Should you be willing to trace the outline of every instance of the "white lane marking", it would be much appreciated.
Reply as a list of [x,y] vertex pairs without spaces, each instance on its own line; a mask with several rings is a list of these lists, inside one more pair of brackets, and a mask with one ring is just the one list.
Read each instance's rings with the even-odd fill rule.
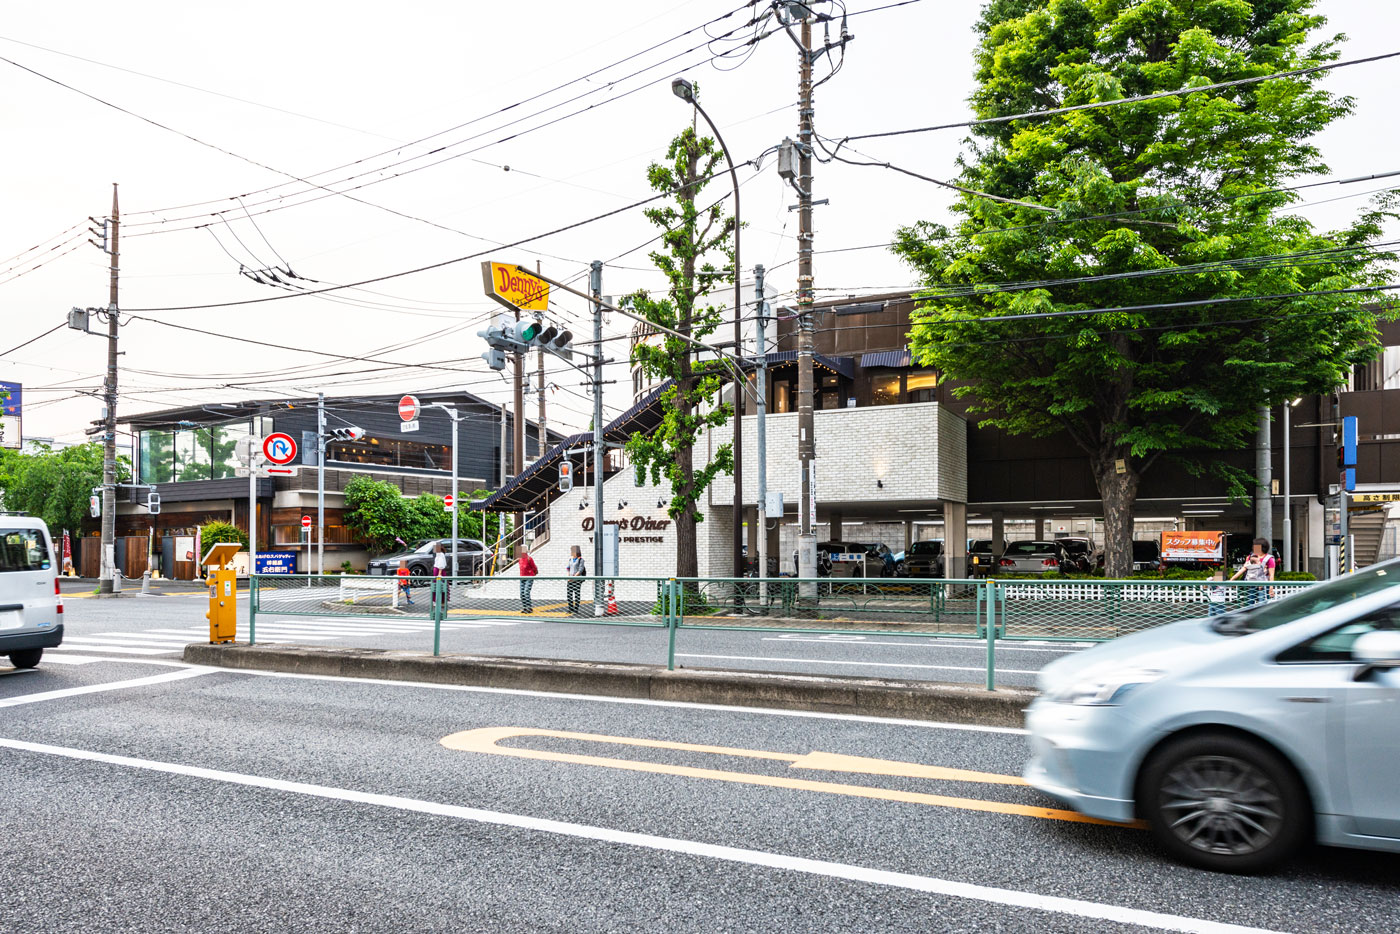
[[[986,670],[985,666],[954,666],[905,663],[886,663],[794,658],[723,655],[676,653],[676,657],[708,659],[779,662],[788,663],[842,665],[874,667],[982,672]],[[1039,674],[1037,670],[1020,670],[1003,668],[999,666],[995,669],[998,673]]]
[[189,666],[173,672],[122,681],[75,687],[8,698],[0,699],[0,707],[9,707],[41,702],[94,693],[146,686],[191,678],[222,671],[218,669],[200,666]]
[[444,684],[386,679],[366,679],[347,676],[335,676],[229,668],[220,671],[263,677],[326,681],[381,686],[414,688],[529,697],[543,699],[664,707],[713,712],[718,711],[770,716],[821,719],[933,729],[1017,735],[1028,735],[1028,730],[1019,728],[837,713],[662,700],[646,698],[630,698],[506,688]]
[[56,664],[65,665],[81,665],[110,660],[96,657],[64,655],[51,655],[46,653],[41,662],[42,665]]
[[[972,640],[965,642],[905,642],[859,641],[852,639],[835,640],[819,638],[804,638],[793,636],[778,636],[774,637],[762,637],[760,641],[797,642],[811,642],[828,645],[847,645],[859,647],[910,646],[925,648],[952,648],[971,649],[985,652],[987,644],[983,641]],[[1055,649],[1051,648],[1024,648],[999,642],[994,644],[998,652],[1047,652],[1061,654],[1067,654],[1080,650],[1076,648]]]
[[1098,902],[1059,897],[782,854],[409,798],[267,777],[1,738],[0,747],[270,790],[569,837],[687,855],[708,859],[929,893],[1012,907],[1192,934],[1273,934],[1260,929]]
[[95,642],[89,642],[85,640],[65,639],[64,644],[47,651],[68,651],[72,650],[87,651],[98,651],[106,653],[114,653],[136,655],[164,655],[176,651],[184,645],[171,649],[113,645],[109,643]]

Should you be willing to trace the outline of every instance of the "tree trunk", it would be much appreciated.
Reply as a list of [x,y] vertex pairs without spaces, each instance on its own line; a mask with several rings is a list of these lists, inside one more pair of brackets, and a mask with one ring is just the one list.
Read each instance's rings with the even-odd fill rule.
[[[1105,578],[1127,577],[1132,571],[1133,509],[1141,477],[1134,471],[1128,449],[1110,449],[1094,459],[1093,465],[1097,487],[1102,501],[1104,518],[1105,560]],[[1117,460],[1122,460],[1126,469],[1123,473],[1118,473]]]
[[[692,508],[688,507],[675,518],[677,537],[676,578],[693,578],[698,576],[697,525]],[[692,481],[693,459],[693,447],[686,446],[677,450],[676,459],[687,488]]]

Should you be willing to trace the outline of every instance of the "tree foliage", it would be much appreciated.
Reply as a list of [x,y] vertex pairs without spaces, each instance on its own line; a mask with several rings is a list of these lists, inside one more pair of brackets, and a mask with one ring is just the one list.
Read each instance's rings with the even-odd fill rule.
[[[650,260],[665,274],[670,284],[664,297],[640,291],[630,296],[633,308],[649,321],[698,340],[712,334],[722,321],[722,308],[701,304],[699,299],[724,283],[732,283],[734,218],[726,218],[719,202],[705,209],[695,204],[723,156],[712,138],[698,136],[692,126],[671,141],[664,164],[651,164],[647,175],[652,190],[670,195],[671,201],[645,211],[646,218],[662,230],[663,249],[651,252]],[[704,429],[724,424],[733,413],[730,404],[713,404],[723,381],[721,363],[698,359],[693,343],[658,332],[654,339],[634,345],[631,358],[649,377],[669,382],[661,397],[662,422],[653,432],[633,434],[625,446],[639,482],[659,483],[664,475],[673,493],[666,512],[677,522],[677,576],[694,577],[698,572],[696,525],[704,519],[696,504],[715,476],[733,472],[732,444],[720,445],[706,465],[696,469],[692,450]],[[709,257],[717,253],[728,260],[724,268],[717,268]]]
[[242,551],[247,551],[249,547],[249,537],[246,530],[227,522],[219,521],[213,521],[200,526],[200,546],[206,554],[209,548],[215,544],[228,543],[238,543]]
[[[443,498],[431,493],[422,493],[412,499],[406,498],[395,484],[357,475],[346,484],[344,521],[353,535],[373,553],[387,553],[398,549],[400,540],[409,543],[423,539],[449,537],[451,533],[451,512],[445,508]],[[458,505],[458,538],[480,539],[482,535],[482,516]],[[466,496],[463,501],[484,498],[490,493],[478,490]]]
[[[95,442],[55,450],[41,444],[33,454],[9,450],[0,451],[0,489],[5,510],[25,513],[42,518],[56,537],[65,529],[77,535],[84,518],[89,516],[89,499],[93,489],[102,483],[103,447]],[[118,458],[118,481],[124,482],[130,479],[129,464],[125,458]]]
[[[1391,200],[1385,195],[1341,231],[1322,232],[1289,208],[1301,196],[1278,188],[1299,177],[1327,172],[1312,137],[1352,109],[1352,100],[1322,91],[1314,74],[1044,117],[978,125],[961,160],[960,184],[977,192],[958,195],[956,226],[919,222],[898,231],[896,249],[927,285],[910,338],[915,357],[960,381],[984,424],[1035,437],[1064,432],[1086,453],[1104,503],[1108,573],[1122,575],[1130,559],[1131,509],[1140,477],[1166,455],[1191,471],[1213,471],[1242,496],[1248,476],[1225,466],[1216,453],[1248,444],[1261,406],[1305,393],[1329,391],[1377,350],[1375,292],[1317,294],[1381,284],[1390,255],[1375,250]],[[995,118],[1274,74],[1334,60],[1343,37],[1311,38],[1325,23],[1309,0],[995,0],[983,7],[972,104],[979,118]],[[997,317],[1042,314],[1047,317],[998,322]],[[1159,307],[1111,312],[1097,310],[1146,305]]]

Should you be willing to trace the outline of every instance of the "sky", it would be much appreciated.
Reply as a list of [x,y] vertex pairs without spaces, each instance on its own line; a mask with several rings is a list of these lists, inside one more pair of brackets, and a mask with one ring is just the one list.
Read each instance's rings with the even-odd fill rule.
[[[24,435],[76,443],[100,412],[106,341],[62,326],[69,309],[108,303],[108,256],[87,243],[88,218],[108,215],[116,181],[122,214],[120,416],[189,404],[462,388],[497,402],[509,397],[509,381],[485,366],[477,333],[500,309],[482,294],[481,259],[521,263],[585,289],[589,260],[606,260],[603,291],[612,296],[665,284],[645,255],[656,232],[637,207],[511,248],[502,246],[617,211],[650,195],[645,172],[693,115],[669,88],[677,73],[693,80],[736,161],[741,164],[742,267],[767,266],[770,301],[791,301],[796,265],[796,195],[777,175],[771,148],[797,131],[797,48],[780,30],[750,45],[749,10],[732,0],[498,3],[292,4],[248,0],[235,6],[145,0],[126,3],[10,4],[0,31],[0,122],[0,379],[25,384]],[[968,119],[978,0],[847,0],[851,40],[841,70],[816,90],[816,130],[832,138]],[[832,164],[816,166],[815,281],[822,299],[912,286],[911,273],[886,247],[901,224],[948,220],[948,190],[883,168]],[[1355,112],[1316,139],[1335,179],[1395,171],[1400,130],[1391,112],[1400,59],[1336,70],[1324,86],[1356,98]],[[1347,59],[1394,51],[1400,8],[1372,0],[1321,0],[1329,30],[1348,34]],[[857,152],[938,178],[951,178],[965,133],[955,130],[868,141]],[[549,419],[560,431],[586,428],[592,412],[582,374],[550,362]],[[1379,182],[1311,191],[1300,210],[1322,228],[1345,224]],[[355,282],[437,264],[437,269],[311,297],[254,281],[260,270],[291,269],[303,290]],[[610,341],[608,414],[631,404],[625,340]],[[581,334],[591,329],[584,301],[555,294],[549,318]],[[625,335],[632,323],[614,314],[605,322],[608,336]],[[730,185],[722,176],[707,191],[718,198]]]

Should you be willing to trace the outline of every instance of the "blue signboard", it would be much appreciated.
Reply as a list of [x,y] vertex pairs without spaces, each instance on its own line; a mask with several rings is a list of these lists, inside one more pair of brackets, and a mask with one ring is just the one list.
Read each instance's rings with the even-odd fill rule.
[[1342,419],[1342,433],[1343,467],[1349,467],[1355,466],[1357,462],[1358,420],[1356,416],[1347,416]]
[[0,393],[9,394],[6,398],[0,399],[0,414],[8,416],[22,416],[22,383],[0,381]]
[[255,574],[262,575],[291,575],[295,573],[297,555],[293,552],[268,552],[256,554]]

